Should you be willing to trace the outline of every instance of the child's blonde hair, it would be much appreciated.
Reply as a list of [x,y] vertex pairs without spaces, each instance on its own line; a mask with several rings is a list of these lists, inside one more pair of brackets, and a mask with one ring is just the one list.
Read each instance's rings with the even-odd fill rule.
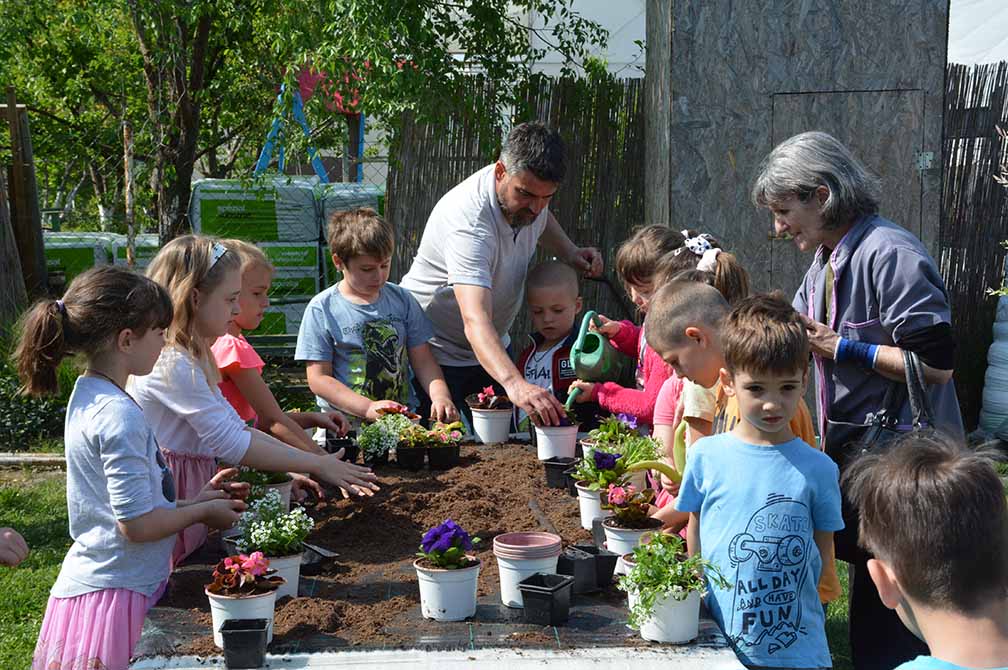
[[262,267],[269,271],[271,275],[274,273],[274,267],[265,253],[256,245],[243,240],[235,239],[223,239],[219,241],[231,251],[237,254],[241,261],[241,271],[243,274],[256,267]]
[[345,263],[356,256],[369,255],[382,259],[390,258],[394,250],[395,238],[393,227],[372,208],[359,208],[352,210],[334,213],[330,218],[328,229],[328,240],[330,253],[335,255]]
[[183,349],[191,354],[202,368],[212,386],[220,381],[220,375],[208,344],[195,334],[195,313],[194,290],[208,293],[213,291],[230,271],[241,271],[242,263],[241,257],[213,238],[201,235],[186,235],[176,238],[163,247],[153,259],[147,271],[147,276],[166,289],[171,299],[175,315],[165,335],[166,344]]

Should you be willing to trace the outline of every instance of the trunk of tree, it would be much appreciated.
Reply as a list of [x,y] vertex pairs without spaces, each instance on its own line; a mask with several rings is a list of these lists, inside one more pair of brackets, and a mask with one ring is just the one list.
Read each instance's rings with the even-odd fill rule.
[[90,176],[95,193],[98,209],[100,228],[103,231],[112,231],[114,226],[113,217],[114,206],[110,203],[106,178],[97,167],[95,163],[91,162],[88,166]]
[[0,330],[6,330],[9,325],[13,324],[20,311],[27,303],[27,295],[19,256],[11,222],[6,191],[6,178],[4,171],[0,170]]
[[[172,3],[160,2],[149,5],[141,0],[129,0],[128,4],[143,59],[143,68],[147,87],[148,113],[158,145],[151,174],[151,185],[154,192],[159,236],[162,244],[189,230],[188,207],[199,133],[201,95],[208,77],[206,70],[209,38],[214,16],[208,12],[197,17],[194,24],[187,23],[186,13],[173,11]],[[153,33],[147,30],[148,17],[163,28]]]

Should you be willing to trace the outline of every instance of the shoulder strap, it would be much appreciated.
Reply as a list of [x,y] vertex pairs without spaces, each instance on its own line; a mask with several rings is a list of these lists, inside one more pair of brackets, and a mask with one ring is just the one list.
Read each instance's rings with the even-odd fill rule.
[[934,415],[924,378],[922,365],[917,354],[906,349],[902,350],[904,360],[906,379],[906,386],[912,412],[914,428],[920,428],[926,426],[934,427]]

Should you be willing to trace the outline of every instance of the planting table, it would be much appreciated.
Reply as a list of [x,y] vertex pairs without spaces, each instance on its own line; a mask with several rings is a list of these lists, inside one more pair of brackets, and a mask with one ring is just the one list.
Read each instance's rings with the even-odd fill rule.
[[[494,650],[520,649],[537,658],[573,658],[593,650],[620,649],[622,658],[659,654],[703,658],[719,667],[740,667],[713,621],[701,619],[700,637],[689,645],[667,647],[646,642],[626,626],[626,596],[613,585],[596,593],[573,595],[568,623],[556,627],[525,624],[520,610],[501,605],[496,567],[488,538],[509,530],[539,530],[544,515],[568,543],[589,541],[589,534],[579,527],[577,502],[563,491],[545,488],[542,468],[527,445],[464,446],[462,467],[444,473],[381,471],[384,499],[358,505],[344,500],[312,513],[321,521],[312,541],[341,555],[318,576],[302,576],[298,599],[284,599],[277,607],[276,637],[270,648],[276,662],[269,667],[284,667],[280,660],[290,654],[331,652],[326,658],[369,651],[402,660],[416,650],[465,659],[478,652],[488,659],[502,659]],[[422,533],[432,520],[450,513],[467,499],[472,501],[455,519],[485,540],[478,555],[484,562],[476,614],[470,621],[442,623],[422,619],[412,555]],[[179,657],[169,665],[137,667],[189,667],[184,659],[220,655],[209,642],[208,606],[200,588],[221,553],[215,533],[211,535],[208,545],[175,571],[168,596],[150,611],[136,655],[167,663],[165,657]],[[542,514],[534,514],[527,504],[534,499]],[[289,667],[331,667],[301,663]],[[490,472],[501,481],[488,481]]]

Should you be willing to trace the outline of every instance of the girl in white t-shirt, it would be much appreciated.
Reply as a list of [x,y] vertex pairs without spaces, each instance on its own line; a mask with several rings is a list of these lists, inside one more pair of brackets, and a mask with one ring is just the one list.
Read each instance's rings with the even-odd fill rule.
[[[256,429],[248,427],[219,391],[220,374],[210,348],[215,340],[228,332],[229,324],[239,312],[238,301],[242,283],[240,257],[215,240],[198,234],[175,238],[158,252],[148,268],[148,276],[166,289],[172,300],[175,315],[166,334],[166,345],[150,375],[133,378],[131,386],[156,435],[182,496],[201,487],[213,476],[218,462],[247,465],[265,471],[288,471],[313,474],[357,495],[372,496],[377,481],[370,469],[340,460],[342,454],[322,455],[297,450]],[[176,563],[204,543],[207,530],[199,525],[181,534],[173,555]]]
[[28,392],[36,396],[57,391],[56,369],[65,355],[83,354],[88,368],[76,381],[66,412],[65,445],[70,534],[74,540],[52,589],[33,658],[32,669],[83,667],[126,668],[147,612],[162,594],[169,572],[169,561],[175,534],[195,522],[225,529],[237,521],[246,504],[239,498],[248,493],[248,485],[227,485],[231,492],[224,493],[224,480],[237,472],[231,468],[206,481],[190,502],[177,500],[173,477],[166,467],[141,409],[123,389],[128,375],[150,373],[164,342],[164,330],[172,320],[172,305],[165,291],[153,281],[115,265],[87,270],[72,281],[63,299],[36,302],[24,321],[16,353],[19,375]]

